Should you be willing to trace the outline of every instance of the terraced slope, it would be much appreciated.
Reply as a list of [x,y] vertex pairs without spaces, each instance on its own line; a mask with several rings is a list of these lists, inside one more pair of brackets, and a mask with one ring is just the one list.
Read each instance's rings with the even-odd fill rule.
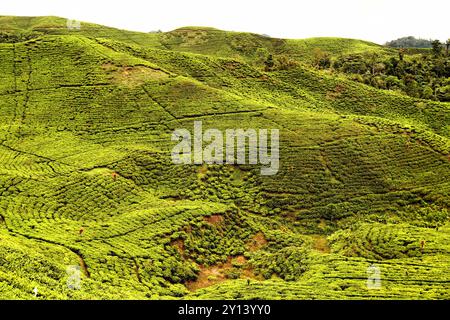
[[[273,298],[377,298],[450,299],[449,254],[450,158],[450,104],[415,99],[372,88],[312,69],[301,63],[287,70],[267,71],[251,62],[257,47],[279,50],[299,61],[306,61],[315,47],[327,46],[330,50],[386,50],[357,40],[334,39],[336,49],[325,39],[289,41],[201,28],[182,28],[169,33],[134,33],[83,23],[80,30],[67,30],[64,19],[48,17],[34,18],[1,17],[0,28],[14,34],[32,30],[41,32],[30,40],[0,44],[0,298],[42,299]],[[275,176],[261,176],[259,165],[173,165],[169,154],[174,145],[170,135],[176,127],[192,130],[195,120],[202,120],[204,128],[274,128],[280,130],[280,171]],[[78,291],[68,288],[67,266],[80,265],[83,285]],[[367,268],[373,264],[380,268],[382,288],[367,289]],[[240,51],[240,43],[248,52]]]

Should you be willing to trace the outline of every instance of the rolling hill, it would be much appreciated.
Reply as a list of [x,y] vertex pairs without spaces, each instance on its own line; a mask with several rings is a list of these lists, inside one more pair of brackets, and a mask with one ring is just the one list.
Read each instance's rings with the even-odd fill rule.
[[[376,51],[386,55],[396,54],[390,49],[360,40],[329,38],[289,40],[201,27],[186,27],[169,32],[135,33],[84,22],[79,29],[67,28],[66,19],[54,17],[5,17],[0,17],[0,33],[8,34],[0,48],[0,298],[5,299],[438,299],[450,299],[450,277],[447,272],[450,261],[450,104],[413,98],[352,81],[340,75],[314,69],[309,64],[316,48],[336,54]],[[194,121],[202,121],[204,128],[274,128],[280,130],[280,171],[274,176],[262,176],[256,165],[176,165],[171,162],[172,132],[179,127],[192,130]],[[262,51],[294,60],[289,68],[266,70],[259,56]],[[68,266],[79,266],[82,273],[81,289],[68,289]],[[376,265],[381,272],[381,289],[367,288],[369,266]]]

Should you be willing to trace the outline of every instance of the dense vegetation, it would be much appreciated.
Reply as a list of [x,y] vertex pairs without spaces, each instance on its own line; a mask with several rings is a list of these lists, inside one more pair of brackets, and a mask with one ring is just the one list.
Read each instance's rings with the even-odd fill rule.
[[[358,40],[329,38],[286,40],[245,33],[227,32],[209,28],[187,27],[167,33],[137,33],[82,23],[80,30],[68,30],[65,19],[50,17],[0,17],[0,30],[10,36],[0,46],[0,299],[203,299],[220,298],[243,299],[450,299],[450,226],[450,103],[384,90],[352,80],[346,71],[330,70],[336,61],[352,56],[398,58],[397,50]],[[258,165],[175,165],[171,163],[172,133],[175,128],[193,128],[193,120],[202,120],[204,128],[276,128],[280,130],[280,170],[276,176],[261,176]],[[382,288],[374,291],[367,287],[367,268],[373,264],[380,268]],[[82,271],[81,289],[69,289],[67,266],[78,265]],[[418,56],[406,52],[402,64],[407,71]],[[428,56],[430,66],[446,56]],[[316,66],[330,57],[330,67]],[[28,39],[18,35],[41,33]]]
[[327,56],[319,60],[318,67],[331,70],[349,75],[351,79],[381,89],[395,91],[406,94],[412,97],[449,102],[450,100],[450,57],[447,50],[444,55],[444,53],[440,43],[436,43],[434,52],[417,53],[408,55],[406,51],[402,49],[399,50],[398,57],[393,56],[385,57],[375,54],[352,54],[331,59]]

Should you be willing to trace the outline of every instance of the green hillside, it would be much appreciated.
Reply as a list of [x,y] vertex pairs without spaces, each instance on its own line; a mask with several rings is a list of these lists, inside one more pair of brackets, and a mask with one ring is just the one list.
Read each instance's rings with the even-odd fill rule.
[[[164,33],[137,33],[82,22],[79,29],[68,29],[66,19],[51,17],[0,17],[0,30],[6,40],[0,44],[0,299],[450,299],[450,226],[450,103],[415,98],[355,82],[345,76],[311,68],[316,48],[335,55],[370,52],[389,56],[397,51],[359,40],[327,38],[299,40],[286,40],[209,28],[187,27]],[[198,119],[206,128],[272,128],[280,130],[280,170],[275,176],[260,176],[260,165],[176,165],[171,162],[172,132],[179,127],[191,130]],[[83,275],[80,290],[69,289],[67,266],[80,266]],[[381,271],[382,289],[367,288],[367,269],[374,263]],[[261,56],[263,52],[294,61],[286,68],[268,68]]]

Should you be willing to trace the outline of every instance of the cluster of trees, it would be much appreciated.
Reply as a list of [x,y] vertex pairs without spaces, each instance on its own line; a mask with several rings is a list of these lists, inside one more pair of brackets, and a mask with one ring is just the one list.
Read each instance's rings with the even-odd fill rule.
[[432,46],[432,40],[421,39],[416,38],[412,36],[407,36],[409,37],[404,37],[394,40],[388,42],[387,41],[385,45],[390,47],[399,48],[431,48]]
[[12,33],[4,32],[0,31],[0,43],[14,43],[26,41],[40,36],[42,34],[38,32],[31,31],[27,32],[26,31],[22,32]]
[[263,250],[260,250],[254,253],[250,262],[257,274],[261,274],[266,279],[270,279],[274,274],[287,281],[296,281],[300,279],[304,272],[308,270],[310,259],[309,250],[304,248],[292,246],[288,246],[279,250],[271,252]]
[[284,54],[273,55],[267,48],[261,48],[256,49],[255,56],[255,65],[258,67],[263,67],[264,71],[268,71],[287,70],[298,65],[298,62],[289,57],[288,55]]
[[350,75],[352,79],[372,86],[381,89],[391,90],[401,92],[413,97],[441,101],[450,101],[450,56],[449,54],[450,40],[444,45],[437,40],[433,41],[431,50],[418,54],[408,55],[406,49],[399,49],[398,56],[392,56],[387,58],[375,53],[357,54],[351,54],[332,60],[329,55],[321,51],[315,53],[314,65],[318,68],[323,69],[330,69]]

